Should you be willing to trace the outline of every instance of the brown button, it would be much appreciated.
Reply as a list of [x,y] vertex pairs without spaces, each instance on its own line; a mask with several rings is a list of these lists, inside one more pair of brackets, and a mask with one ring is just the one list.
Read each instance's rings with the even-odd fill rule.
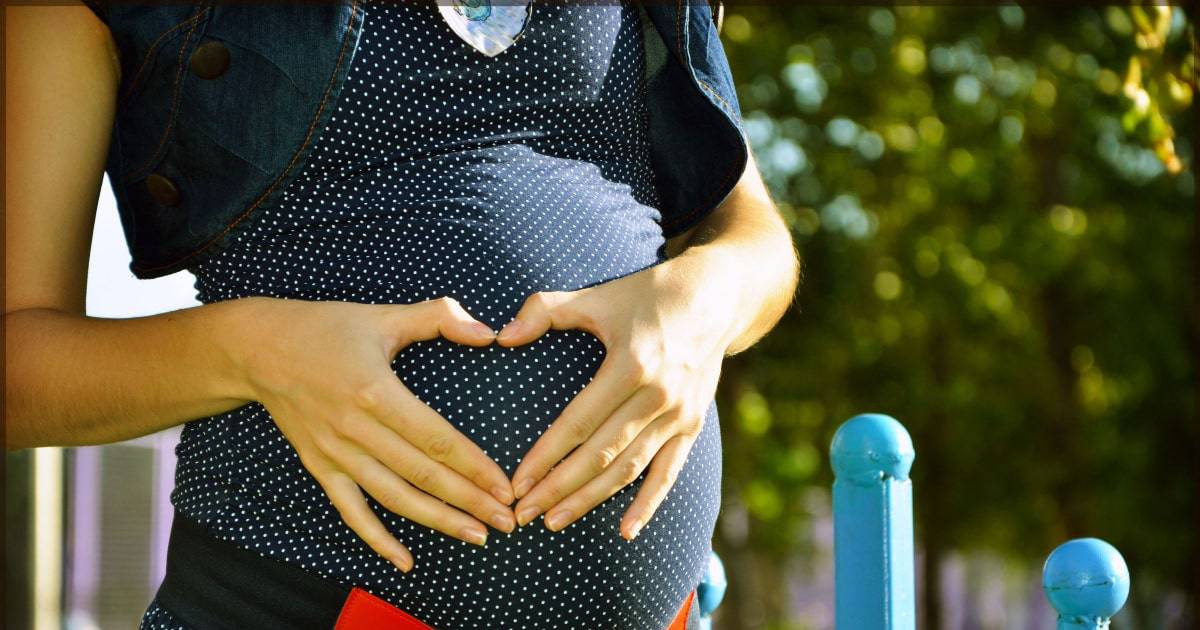
[[151,173],[146,180],[146,186],[151,196],[160,204],[167,206],[176,206],[180,200],[180,194],[178,189],[174,182],[167,178],[156,173]]
[[190,66],[194,74],[203,79],[215,79],[227,70],[230,60],[230,53],[226,46],[218,41],[208,41],[197,47],[190,56]]

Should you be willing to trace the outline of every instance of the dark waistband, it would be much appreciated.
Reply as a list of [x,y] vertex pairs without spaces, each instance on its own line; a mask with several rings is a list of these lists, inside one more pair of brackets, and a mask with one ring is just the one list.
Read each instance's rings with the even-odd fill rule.
[[[321,577],[294,565],[265,556],[211,536],[204,527],[175,511],[168,547],[166,573],[156,595],[157,603],[195,630],[244,630],[248,628],[283,628],[301,630],[331,630],[337,625],[339,616],[352,588]],[[692,596],[685,601],[671,628],[682,627],[686,630],[698,630],[701,625],[698,597]],[[686,626],[675,626],[682,619],[686,619]]]
[[247,628],[295,628],[299,630],[328,630],[334,628],[343,605],[351,589],[290,564],[264,556],[212,536],[199,524],[176,511],[168,544],[166,574],[157,594],[157,601],[171,613],[198,630],[243,630]]

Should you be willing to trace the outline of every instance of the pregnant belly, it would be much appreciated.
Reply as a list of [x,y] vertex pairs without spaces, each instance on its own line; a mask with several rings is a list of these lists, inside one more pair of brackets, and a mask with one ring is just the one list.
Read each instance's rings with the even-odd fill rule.
[[[719,425],[715,404],[709,407],[704,427],[673,487],[638,538],[628,542],[619,535],[619,523],[644,481],[646,473],[560,532],[549,532],[540,518],[508,534],[492,529],[486,547],[471,545],[387,511],[371,498],[367,500],[391,532],[411,550],[417,562],[412,572],[403,574],[364,545],[340,518],[260,405],[253,404],[208,421],[189,424],[181,447],[177,503],[182,511],[206,522],[217,535],[341,582],[363,586],[436,628],[623,628],[640,630],[665,628],[687,593],[697,585],[706,564],[720,504],[721,456]],[[394,364],[396,373],[418,396],[484,449],[510,477],[526,451],[594,373],[605,352],[596,338],[580,331],[553,331],[532,344],[517,349],[464,347],[442,340],[417,343],[401,353]],[[187,505],[189,497],[222,495],[222,500],[207,510]]]
[[[262,406],[256,403],[186,426],[179,452],[175,505],[222,537],[341,582],[363,586],[437,628],[664,628],[705,569],[720,502],[721,463],[719,426],[715,404],[710,405],[703,430],[670,492],[637,539],[628,542],[619,536],[619,522],[643,483],[645,474],[562,531],[549,532],[540,518],[509,535],[492,529],[486,547],[472,545],[395,515],[368,499],[387,527],[412,551],[417,565],[406,575],[372,552],[342,521]],[[389,205],[364,197],[327,206],[312,180],[244,235],[235,247],[221,252],[196,269],[201,302],[258,295],[402,304],[448,295],[457,298],[470,313],[497,329],[512,317],[529,294],[541,290],[572,290],[632,273],[659,262],[657,250],[662,241],[655,210],[634,200],[628,188],[598,177],[595,165],[522,154],[529,178],[519,196],[492,196],[495,155],[481,155],[473,171],[421,189],[435,192],[408,195],[403,205]],[[403,348],[392,363],[393,371],[417,396],[474,441],[510,476],[528,449],[594,375],[607,353],[597,337],[580,330],[550,331],[526,346],[473,348],[436,338]],[[334,190],[357,189],[351,181]]]

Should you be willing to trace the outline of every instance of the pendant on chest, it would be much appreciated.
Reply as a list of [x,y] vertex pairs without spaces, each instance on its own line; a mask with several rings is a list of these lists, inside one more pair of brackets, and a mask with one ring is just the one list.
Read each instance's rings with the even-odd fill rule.
[[490,57],[494,57],[507,49],[520,38],[532,16],[532,0],[436,0],[440,14],[454,33],[475,49]]

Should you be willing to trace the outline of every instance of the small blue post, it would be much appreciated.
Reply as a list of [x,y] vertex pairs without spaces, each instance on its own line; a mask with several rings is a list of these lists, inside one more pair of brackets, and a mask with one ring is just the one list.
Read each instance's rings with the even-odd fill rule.
[[835,434],[830,449],[835,478],[833,489],[836,627],[840,630],[911,630],[915,628],[913,552],[912,493],[909,474],[915,455],[911,439],[904,427],[892,417],[880,414],[861,414],[845,422]]
[[1122,608],[1129,594],[1130,582],[1127,565],[1119,552],[1107,542],[1094,538],[1082,538],[1069,541],[1059,546],[1048,556],[1043,568],[1043,589],[1051,604],[1059,614],[1057,630],[1104,630],[1109,628],[1110,618]]
[[697,587],[697,596],[700,613],[699,630],[712,630],[712,614],[721,602],[725,594],[727,585],[726,576],[723,565],[719,557],[715,552],[711,552],[706,570],[701,582]]

